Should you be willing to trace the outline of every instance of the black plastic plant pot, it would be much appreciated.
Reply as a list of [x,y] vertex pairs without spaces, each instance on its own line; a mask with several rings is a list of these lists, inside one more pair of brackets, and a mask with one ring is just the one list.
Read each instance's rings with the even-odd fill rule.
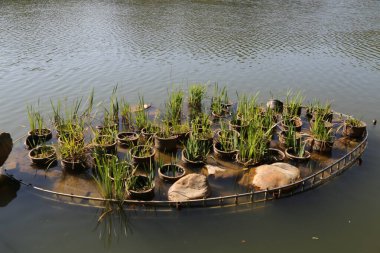
[[[295,131],[300,132],[302,128],[303,123],[301,119],[302,118],[296,117],[295,119],[291,120],[291,123],[292,125],[295,129]],[[282,120],[280,123],[282,128],[286,131],[289,130],[290,126],[291,125],[286,125],[284,121]]]
[[194,168],[200,168],[204,166],[205,164],[205,159],[202,159],[200,158],[196,160],[191,160],[187,158],[187,153],[186,149],[183,149],[182,152],[182,158],[181,158],[184,163],[187,167]]
[[214,121],[217,121],[223,118],[226,118],[229,114],[229,112],[225,110],[223,110],[222,113],[219,114],[213,111],[211,113],[213,117]]
[[96,127],[97,131],[101,134],[109,134],[110,131],[117,131],[119,127],[118,123],[115,123],[109,126],[97,125]]
[[226,151],[222,150],[222,146],[220,142],[218,142],[213,145],[213,150],[215,158],[226,161],[232,161],[235,159],[237,152],[237,150],[230,151]]
[[173,183],[184,176],[186,173],[186,169],[183,167],[179,165],[175,164],[166,164],[162,166],[158,169],[158,171],[159,177],[165,181],[171,183]]
[[[153,147],[149,146],[141,145],[139,145],[134,147],[129,150],[132,159],[132,163],[137,166],[142,167],[149,167],[154,161],[155,150]],[[142,156],[136,155],[134,154],[138,154],[142,149],[148,149],[150,150],[149,154]]]
[[283,162],[285,159],[285,153],[278,149],[273,148],[269,148],[267,153],[264,159],[265,161],[265,163],[270,164],[278,162]]
[[309,161],[309,160],[311,156],[310,152],[306,151],[305,149],[304,154],[302,157],[297,155],[294,151],[294,149],[293,148],[289,148],[285,150],[286,157],[293,161],[301,163]]
[[[333,124],[330,122],[325,120],[324,122],[323,120],[324,126],[326,129],[327,130],[329,130],[333,128]],[[311,130],[315,123],[315,119],[313,117],[310,121],[310,130]]]
[[28,155],[33,164],[34,164],[41,167],[47,167],[51,165],[56,162],[56,151],[54,147],[49,145],[50,146],[39,146],[31,150]]
[[[115,154],[117,151],[117,143],[116,139],[113,143],[107,144],[102,144],[96,143],[94,144],[95,150],[97,153],[102,154]],[[103,136],[101,135],[97,137],[99,138],[103,138]]]
[[178,136],[177,140],[177,144],[182,144],[186,142],[190,136],[190,131],[186,132],[178,133],[175,134]]
[[139,136],[137,133],[133,132],[121,132],[117,134],[117,140],[119,144],[123,147],[129,148],[137,145],[138,144]]
[[26,146],[30,149],[35,147],[51,139],[52,137],[52,131],[49,129],[43,129],[39,130],[33,130],[28,132],[28,135],[25,142]]
[[241,159],[240,154],[239,156],[239,152],[236,156],[235,161],[240,165],[244,167],[253,167],[258,166],[263,163],[262,162],[262,161],[249,160]]
[[313,151],[319,152],[322,153],[331,153],[333,149],[334,141],[323,141],[315,139],[314,138],[312,145]]
[[155,134],[154,137],[155,147],[159,150],[165,152],[172,152],[176,151],[177,148],[178,136],[176,135],[171,136],[167,138],[160,137],[158,134]]
[[139,176],[136,176],[135,182],[133,187],[129,186],[129,190],[127,185],[126,184],[127,192],[128,196],[132,199],[137,200],[152,200],[154,197],[154,189],[155,185],[153,181],[153,185],[149,185],[149,178],[145,176],[141,175],[137,175]]
[[70,159],[62,159],[61,161],[61,165],[64,170],[69,173],[79,173],[84,172],[87,168],[84,157],[83,159],[78,159],[74,160]]
[[152,140],[154,136],[160,129],[158,127],[153,130],[155,131],[149,132],[147,131],[146,128],[141,129],[141,133],[145,140],[145,141]]
[[266,106],[267,104],[267,108],[272,110],[276,112],[276,113],[280,113],[280,115],[283,111],[283,102],[279,101],[281,100],[274,99],[270,99],[269,101],[268,99]]
[[344,123],[343,132],[344,135],[349,137],[350,138],[358,139],[363,138],[366,132],[366,123],[362,122],[360,123],[363,125],[358,127],[349,125],[346,123]]
[[230,131],[231,130],[234,130],[240,133],[242,129],[246,128],[249,125],[247,124],[243,124],[241,119],[234,119],[236,120],[232,120],[228,122],[229,126]]

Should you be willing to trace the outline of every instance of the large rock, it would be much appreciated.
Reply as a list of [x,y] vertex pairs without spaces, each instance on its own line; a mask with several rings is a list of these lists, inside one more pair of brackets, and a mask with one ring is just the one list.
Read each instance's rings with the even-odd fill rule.
[[277,162],[270,165],[279,167],[284,170],[282,171],[292,178],[296,179],[300,178],[300,169],[292,165],[287,163]]
[[255,169],[255,174],[252,182],[253,186],[262,190],[267,189],[271,189],[288,185],[295,182],[300,176],[300,171],[297,167],[284,163],[277,163],[270,165],[264,165],[260,166]]
[[171,201],[179,201],[177,202],[195,199],[201,199],[210,195],[210,190],[206,176],[198,174],[188,174],[174,183],[169,189],[168,194],[168,199]]
[[13,143],[11,137],[9,133],[0,133],[0,166],[2,166],[8,157],[12,149],[13,145]]

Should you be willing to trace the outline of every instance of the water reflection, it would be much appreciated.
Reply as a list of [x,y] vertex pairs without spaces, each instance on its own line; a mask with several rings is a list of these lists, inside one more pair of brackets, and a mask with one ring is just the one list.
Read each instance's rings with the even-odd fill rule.
[[122,238],[127,237],[128,233],[131,233],[131,229],[130,220],[128,219],[127,212],[123,207],[123,203],[118,203],[120,202],[115,203],[106,201],[104,204],[104,208],[99,210],[99,214],[95,230],[98,232],[100,240],[103,240],[106,247],[110,247],[114,241],[118,241]]
[[17,197],[17,192],[20,188],[20,183],[17,181],[5,175],[0,175],[0,207],[4,207],[8,205],[11,201]]

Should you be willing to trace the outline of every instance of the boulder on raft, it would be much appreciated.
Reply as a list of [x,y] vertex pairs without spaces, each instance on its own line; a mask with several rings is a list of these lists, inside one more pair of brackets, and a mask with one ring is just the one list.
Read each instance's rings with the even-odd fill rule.
[[207,177],[203,175],[197,174],[188,174],[174,183],[169,189],[168,194],[168,199],[171,201],[179,201],[177,202],[195,199],[202,199],[210,195],[210,188],[208,184]]
[[9,133],[0,133],[0,166],[2,166],[8,157],[12,149],[13,145],[13,143],[11,137]]
[[256,168],[252,183],[253,186],[262,190],[267,189],[271,189],[285,186],[293,183],[300,178],[300,171],[298,168],[286,163],[275,163],[271,165],[263,165]]

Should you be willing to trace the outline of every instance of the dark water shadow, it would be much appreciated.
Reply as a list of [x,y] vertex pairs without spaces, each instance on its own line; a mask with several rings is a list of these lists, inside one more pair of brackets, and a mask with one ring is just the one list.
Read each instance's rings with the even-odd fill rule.
[[124,203],[106,202],[104,204],[104,208],[99,209],[97,216],[97,222],[96,226],[94,230],[97,231],[99,240],[103,240],[105,248],[110,248],[113,243],[118,242],[122,239],[127,238],[128,234],[132,234],[133,231],[127,211],[122,204]]
[[0,208],[3,207],[7,206],[11,201],[17,197],[17,192],[20,188],[20,183],[17,181],[5,175],[0,175]]

